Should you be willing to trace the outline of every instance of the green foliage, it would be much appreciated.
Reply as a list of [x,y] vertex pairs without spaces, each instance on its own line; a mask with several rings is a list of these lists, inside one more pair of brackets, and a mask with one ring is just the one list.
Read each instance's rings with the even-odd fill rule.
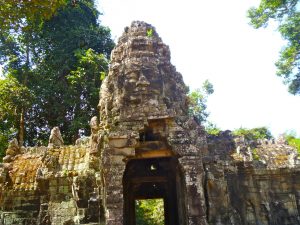
[[15,137],[17,133],[17,129],[14,128],[14,124],[10,124],[14,121],[3,120],[5,121],[0,121],[0,162],[2,162],[2,158],[5,156],[5,152],[8,146],[8,142],[14,137]]
[[247,140],[255,140],[253,141],[260,139],[270,139],[272,138],[272,134],[271,133],[268,129],[269,128],[263,127],[259,127],[257,128],[250,129],[244,128],[240,128],[233,131],[233,134],[237,136],[242,136]]
[[213,86],[207,79],[203,84],[201,89],[197,89],[189,93],[188,97],[189,99],[189,114],[195,118],[199,123],[202,123],[206,121],[209,114],[206,110],[207,108],[207,99],[209,95],[213,94],[214,91]]
[[[26,144],[34,145],[38,139],[45,143],[49,136],[50,129],[55,126],[59,126],[66,144],[70,144],[77,139],[79,129],[84,129],[86,136],[89,131],[88,122],[92,116],[97,115],[98,93],[101,82],[108,69],[108,58],[114,45],[108,28],[101,26],[98,22],[99,13],[96,9],[93,0],[70,0],[64,1],[55,0],[53,4],[63,3],[52,9],[54,13],[46,14],[42,19],[38,19],[34,22],[23,15],[21,20],[22,24],[16,24],[16,27],[23,27],[17,32],[0,27],[0,63],[5,65],[5,74],[15,78],[24,86],[28,88],[35,97],[25,112]],[[40,0],[28,1],[38,5]],[[39,4],[42,8],[48,2]]]
[[75,54],[77,56],[78,60],[78,65],[76,69],[76,70],[71,71],[69,75],[66,76],[67,80],[73,85],[80,85],[85,84],[87,89],[88,84],[84,81],[88,73],[95,80],[96,80],[100,81],[98,83],[105,78],[106,75],[105,72],[108,68],[108,61],[104,54],[100,53],[96,53],[93,49],[90,48],[86,50],[79,49]]
[[[99,89],[103,78],[108,68],[108,57],[114,45],[110,37],[110,32],[108,28],[100,26],[97,22],[97,17],[98,13],[95,9],[92,1],[80,1],[75,5],[69,4],[58,12],[54,17],[45,22],[39,34],[40,38],[38,43],[39,47],[38,53],[40,62],[34,71],[35,77],[32,81],[31,87],[39,97],[36,102],[36,107],[32,108],[27,117],[27,131],[32,136],[37,136],[41,139],[46,139],[49,134],[49,128],[59,125],[64,139],[67,144],[73,143],[79,136],[78,132],[81,128],[87,136],[89,133],[89,121],[92,116],[97,115],[97,106],[99,98]],[[38,127],[42,132],[37,132],[36,127]]]
[[259,7],[249,9],[248,16],[251,20],[251,25],[255,28],[266,27],[271,19],[279,22],[278,29],[284,39],[287,40],[287,44],[281,52],[280,57],[278,61],[275,65],[277,66],[277,75],[284,78],[284,82],[288,85],[290,93],[300,95],[300,46],[299,42],[300,36],[300,23],[299,0],[261,0]]
[[148,29],[147,31],[147,35],[148,37],[152,37],[153,35],[153,29]]
[[252,156],[254,160],[259,160],[260,158],[257,152],[257,150],[255,147],[252,151]]
[[21,109],[29,107],[33,98],[32,94],[28,88],[20,84],[14,77],[9,77],[5,79],[0,79],[0,161],[4,155],[6,149],[8,145],[8,140],[15,136],[19,127],[19,117]]
[[135,206],[136,214],[136,224],[139,225],[163,225],[164,223],[164,203],[162,199],[149,199],[145,200],[136,200]]
[[0,79],[0,120],[4,120],[11,116],[13,116],[17,115],[18,110],[25,107],[25,108],[30,106],[30,101],[32,98],[32,94],[31,94],[29,89],[18,82],[16,78],[10,77],[5,78],[7,79]]
[[295,134],[291,134],[292,133],[288,134],[285,134],[285,137],[289,145],[295,147],[297,150],[299,156],[300,154],[300,138],[295,137]]
[[202,89],[203,91],[206,95],[210,95],[214,93],[214,89],[212,83],[211,83],[207,80],[206,79],[202,85]]
[[57,9],[65,5],[67,1],[65,0],[53,0],[49,1],[41,0],[33,0],[29,1],[25,0],[0,0],[0,17],[1,15],[0,24],[0,30],[9,29],[13,29],[17,30],[25,27],[30,23],[35,23],[40,22],[43,20],[51,18],[54,13],[55,13]]
[[214,124],[208,121],[206,127],[205,125],[205,129],[207,133],[207,134],[215,136],[219,135],[221,131],[221,129],[220,129]]

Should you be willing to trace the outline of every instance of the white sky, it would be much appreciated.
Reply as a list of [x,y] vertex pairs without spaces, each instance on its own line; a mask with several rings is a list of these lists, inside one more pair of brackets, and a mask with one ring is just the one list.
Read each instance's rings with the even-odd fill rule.
[[207,78],[214,86],[215,92],[208,100],[208,109],[211,113],[209,119],[222,129],[233,129],[241,127],[251,128],[261,126],[267,126],[275,136],[288,130],[294,130],[300,136],[300,124],[299,120],[300,110],[300,96],[295,97],[287,92],[287,87],[283,85],[281,79],[275,75],[276,69],[274,64],[278,58],[278,54],[284,43],[279,34],[274,27],[256,30],[249,25],[246,16],[246,12],[250,7],[259,5],[259,0],[217,0],[211,1],[198,0],[100,0],[99,10],[104,14],[100,17],[102,25],[110,26],[115,42],[122,33],[125,26],[129,26],[133,20],[142,20],[155,26],[158,33],[166,44],[170,46],[172,62],[183,76],[185,82],[193,89],[200,87]]

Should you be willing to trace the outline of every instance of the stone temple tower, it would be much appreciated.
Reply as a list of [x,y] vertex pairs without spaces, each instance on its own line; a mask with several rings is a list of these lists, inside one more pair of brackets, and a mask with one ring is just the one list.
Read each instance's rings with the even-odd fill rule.
[[112,54],[110,70],[101,87],[99,104],[100,120],[95,116],[90,120],[91,136],[78,139],[75,145],[65,145],[58,127],[52,129],[48,146],[20,147],[16,138],[10,142],[2,164],[0,161],[0,225],[79,225],[138,225],[135,204],[141,200],[158,198],[164,205],[164,225],[252,225],[257,224],[280,225],[300,225],[300,159],[296,149],[285,144],[285,140],[248,140],[244,137],[235,136],[228,130],[216,135],[206,135],[203,129],[188,113],[187,89],[183,82],[182,77],[171,64],[169,48],[164,44],[152,25],[136,21],[126,28]]
[[135,200],[142,199],[162,198],[164,202],[165,221],[166,225],[206,225],[206,219],[205,200],[203,192],[203,178],[202,157],[207,151],[206,138],[202,127],[192,118],[188,116],[188,101],[186,96],[187,90],[181,75],[170,62],[170,52],[168,46],[164,44],[158,35],[154,27],[144,22],[134,21],[130,27],[126,27],[115,48],[112,53],[110,71],[103,83],[100,92],[100,101],[98,106],[100,110],[100,127],[99,138],[102,150],[101,163],[102,182],[103,188],[102,192],[105,215],[107,225],[135,225]]

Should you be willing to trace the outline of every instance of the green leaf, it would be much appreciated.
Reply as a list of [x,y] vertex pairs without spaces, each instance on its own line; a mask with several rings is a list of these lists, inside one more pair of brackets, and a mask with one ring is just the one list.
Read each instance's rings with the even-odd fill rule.
[[261,0],[260,4],[257,8],[253,7],[248,10],[248,16],[250,19],[250,23],[254,28],[267,27],[269,20],[275,20],[278,25],[278,30],[284,39],[287,40],[287,44],[280,53],[280,58],[275,64],[277,68],[277,75],[282,76],[284,82],[288,87],[289,92],[295,95],[300,95],[300,42],[299,44],[300,37],[300,2],[297,0]]

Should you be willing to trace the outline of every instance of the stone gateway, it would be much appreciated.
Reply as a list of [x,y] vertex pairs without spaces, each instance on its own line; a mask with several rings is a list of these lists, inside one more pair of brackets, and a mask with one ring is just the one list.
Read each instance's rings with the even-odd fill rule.
[[[27,225],[73,225],[77,224],[104,225],[137,225],[135,201],[158,198],[163,200],[165,225],[300,225],[299,213],[300,205],[300,176],[297,151],[284,143],[248,142],[243,139],[237,139],[228,130],[217,136],[207,136],[202,126],[189,116],[188,110],[189,104],[187,96],[188,89],[184,83],[181,75],[170,62],[170,50],[162,41],[153,26],[144,22],[134,21],[130,27],[126,27],[111,55],[111,62],[108,76],[104,80],[101,87],[99,105],[100,117],[93,117],[90,122],[92,136],[78,140],[74,146],[64,145],[59,128],[55,127],[51,134],[48,147],[19,147],[17,141],[13,140],[8,148],[4,163],[0,164],[0,225],[22,224]],[[255,148],[257,154],[254,159],[250,148]]]
[[207,151],[205,134],[203,130],[188,114],[187,88],[184,83],[181,75],[170,62],[170,50],[162,41],[152,26],[143,22],[133,22],[131,27],[127,28],[112,53],[111,64],[109,73],[101,88],[99,105],[101,134],[107,142],[103,147],[102,163],[103,173],[106,216],[106,224],[113,225],[124,224],[128,225],[135,224],[135,199],[163,198],[165,207],[165,223],[169,225],[190,224],[206,224],[205,201],[203,190],[203,168],[201,159]]

